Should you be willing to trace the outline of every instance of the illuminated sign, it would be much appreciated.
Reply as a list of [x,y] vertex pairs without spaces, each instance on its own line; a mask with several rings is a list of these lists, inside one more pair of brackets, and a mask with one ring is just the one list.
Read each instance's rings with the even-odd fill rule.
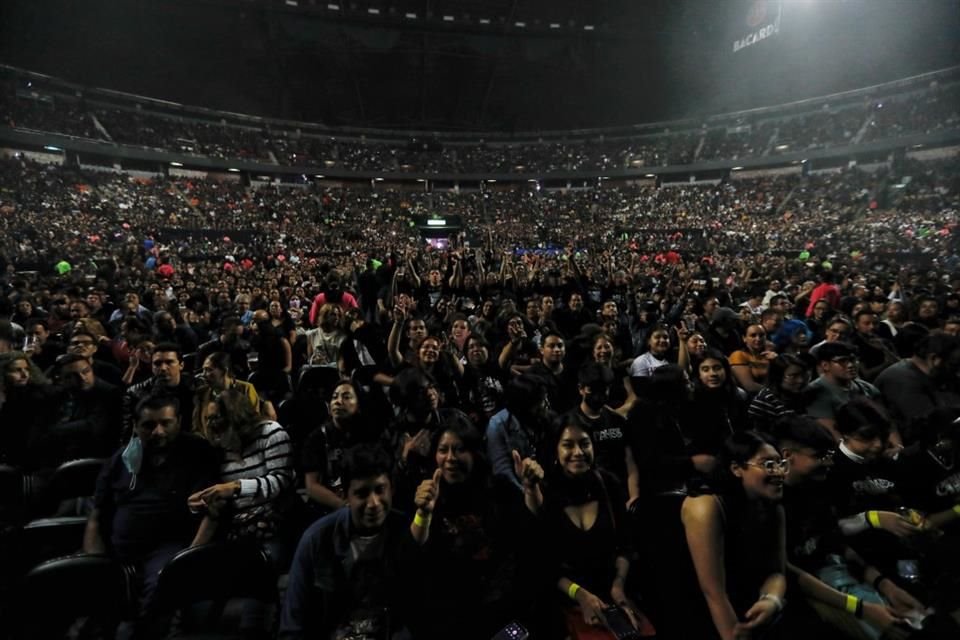
[[441,227],[446,225],[446,220],[442,218],[438,219],[428,219],[426,222],[427,226],[436,226]]

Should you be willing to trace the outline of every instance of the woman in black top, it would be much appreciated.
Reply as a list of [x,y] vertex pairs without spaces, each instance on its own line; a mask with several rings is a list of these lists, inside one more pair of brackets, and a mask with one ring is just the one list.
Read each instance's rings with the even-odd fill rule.
[[513,546],[518,528],[519,500],[513,506],[494,500],[489,468],[483,456],[483,443],[480,435],[468,422],[451,422],[437,431],[432,442],[432,457],[437,465],[432,477],[419,485],[414,500],[417,510],[411,526],[411,534],[423,550],[421,569],[414,578],[423,604],[414,617],[417,622],[412,624],[416,638],[431,640],[458,638],[466,640],[486,640],[516,616],[516,565]]
[[460,381],[462,408],[476,425],[485,426],[491,417],[504,407],[504,388],[505,380],[502,370],[490,361],[489,343],[480,335],[470,335],[463,344],[467,362],[463,376]]
[[[785,602],[785,522],[783,510],[779,503],[782,498],[786,463],[773,445],[754,432],[743,432],[726,439],[718,462],[714,492],[687,497],[681,508],[681,517],[699,588],[706,602],[708,616],[698,615],[698,607],[691,605],[688,618],[683,621],[688,637],[705,638],[717,637],[728,640],[751,637],[768,628],[776,619]],[[689,592],[678,596],[696,594],[696,586],[690,585]],[[704,624],[708,619],[713,625]]]
[[[594,450],[588,429],[571,413],[555,422],[542,448],[550,460],[541,491],[532,495],[526,485],[526,503],[528,508],[538,515],[542,573],[546,580],[544,585],[550,592],[551,609],[559,608],[564,614],[571,634],[584,626],[603,626],[607,621],[605,611],[611,605],[621,608],[632,626],[646,636],[654,634],[652,627],[627,594],[627,579],[633,554],[630,546],[623,488],[612,475],[594,466]],[[521,463],[515,459],[520,477],[525,476]]]
[[360,394],[353,382],[341,381],[334,388],[328,405],[330,418],[323,425],[311,432],[304,442],[301,467],[308,497],[324,513],[337,509],[345,505],[346,487],[342,485],[341,468],[345,451],[356,444],[377,442],[378,435],[366,428],[361,412]]
[[703,357],[694,362],[695,376],[693,386],[694,390],[691,404],[689,422],[691,429],[691,452],[717,456],[724,440],[732,434],[746,429],[747,394],[734,383],[727,358],[716,349],[708,349]]

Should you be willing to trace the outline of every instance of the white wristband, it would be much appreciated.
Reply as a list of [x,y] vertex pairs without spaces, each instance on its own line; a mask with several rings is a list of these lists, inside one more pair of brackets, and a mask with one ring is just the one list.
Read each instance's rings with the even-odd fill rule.
[[781,612],[785,606],[785,601],[780,597],[774,594],[766,593],[761,594],[759,600],[769,600],[773,602],[776,606],[777,612]]
[[867,514],[864,512],[840,519],[838,522],[840,528],[844,535],[851,536],[861,533],[871,528],[870,524],[867,519]]

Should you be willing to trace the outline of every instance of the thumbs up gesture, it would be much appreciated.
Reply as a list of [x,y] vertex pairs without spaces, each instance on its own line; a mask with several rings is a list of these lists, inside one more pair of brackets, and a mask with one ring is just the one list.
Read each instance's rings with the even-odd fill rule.
[[421,482],[416,491],[414,499],[415,507],[425,516],[432,514],[439,496],[440,486],[440,478],[442,471],[438,468],[431,479],[425,480]]
[[544,477],[544,469],[533,459],[528,457],[522,459],[518,451],[513,450],[512,454],[515,472],[517,476],[522,482],[525,489],[532,489],[539,485]]

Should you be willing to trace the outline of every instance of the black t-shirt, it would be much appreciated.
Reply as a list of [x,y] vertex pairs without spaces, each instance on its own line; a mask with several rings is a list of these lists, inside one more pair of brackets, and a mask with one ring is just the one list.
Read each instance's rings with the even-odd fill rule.
[[811,482],[804,486],[794,487],[785,487],[782,503],[786,514],[786,548],[788,561],[805,570],[814,574],[826,564],[826,557],[830,554],[843,554],[845,542],[838,525],[836,514],[825,494],[826,487],[824,483]]
[[329,421],[313,431],[305,438],[301,460],[301,468],[303,473],[318,472],[319,482],[342,497],[346,491],[341,482],[344,452],[352,446],[362,443],[376,443],[377,437],[373,434],[358,433],[359,429],[341,429]]
[[627,421],[623,417],[606,407],[602,409],[600,415],[596,418],[589,418],[579,407],[574,411],[584,423],[590,425],[590,434],[595,454],[595,463],[601,468],[606,470],[615,476],[622,486],[626,486],[627,480],[627,471],[625,459],[625,452],[628,445],[627,436]]
[[839,450],[827,481],[830,489],[825,495],[831,496],[840,518],[871,510],[888,510],[895,511],[901,504],[897,491],[898,474],[894,462],[881,460],[860,463],[851,459]]
[[527,371],[526,375],[535,377],[544,382],[547,398],[548,408],[555,413],[561,413],[571,410],[578,404],[580,397],[578,390],[576,371],[569,367],[565,367],[559,375],[555,374],[546,366],[539,362],[532,365]]

